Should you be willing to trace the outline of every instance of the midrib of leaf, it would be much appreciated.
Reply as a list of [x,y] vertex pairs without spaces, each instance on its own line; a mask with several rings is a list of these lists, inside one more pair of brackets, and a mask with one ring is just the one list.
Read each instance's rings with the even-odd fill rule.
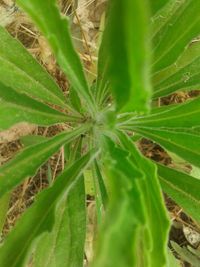
[[[191,154],[200,156],[200,151],[199,154],[196,150],[195,153],[193,151],[186,147],[184,147],[181,145],[171,141],[171,139],[166,139],[162,137],[158,134],[159,135],[156,135],[151,132],[151,128],[148,128],[149,131],[150,131],[150,136],[158,137],[160,139],[165,142],[169,142],[170,143],[176,147],[178,147],[182,149],[183,150],[190,152]],[[135,127],[135,130],[142,133],[143,134],[147,136],[149,139],[149,135],[145,133],[147,129],[147,128],[142,127],[142,128],[141,130],[141,128],[139,130],[137,129]],[[168,130],[164,131],[165,132],[169,132],[170,134],[170,131],[166,131]],[[142,130],[142,129],[145,129],[143,130],[145,131]],[[170,138],[170,135],[169,136]],[[192,135],[191,136],[192,138]]]
[[200,204],[200,200],[198,200],[191,195],[187,192],[183,190],[179,187],[178,187],[171,182],[165,179],[161,176],[159,174],[159,177],[162,181],[163,179],[163,182],[167,184],[172,188],[182,194],[186,196],[188,200],[189,199],[190,199],[194,202],[199,205]]
[[[2,57],[2,55],[0,55],[0,60],[1,58],[3,62],[4,61],[9,65],[13,67],[19,71],[19,73],[20,73],[24,74],[22,75],[28,77],[29,81],[30,80],[35,84],[39,84],[40,87],[50,95],[54,98],[55,98],[64,104],[65,107],[66,105],[66,103],[60,98],[50,90],[47,89],[41,82],[42,81],[35,80],[37,79],[31,77],[31,76],[18,66],[12,62],[7,60],[6,58]],[[31,95],[31,92],[26,91],[22,89],[24,93],[26,93]],[[47,101],[48,103],[48,100]]]
[[[181,33],[174,43],[170,46],[165,51],[152,65],[152,67],[156,64],[168,54],[168,52],[170,52],[174,47],[177,43],[178,42],[180,41],[183,36],[184,38],[184,34],[185,36],[195,24],[199,21],[200,17],[199,16],[196,20],[192,21],[191,22],[190,26],[186,29],[188,30],[186,32],[185,30],[181,36]],[[157,73],[156,71],[155,73]]]

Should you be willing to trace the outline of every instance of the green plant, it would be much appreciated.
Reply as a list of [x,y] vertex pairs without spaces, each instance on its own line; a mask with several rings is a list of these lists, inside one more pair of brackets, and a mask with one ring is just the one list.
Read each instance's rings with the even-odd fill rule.
[[199,135],[200,117],[200,97],[178,105],[156,107],[157,99],[180,90],[199,89],[200,44],[193,41],[200,33],[199,1],[195,0],[148,0],[128,0],[122,1],[110,0],[105,29],[99,51],[98,75],[93,84],[88,85],[79,59],[73,47],[66,21],[60,14],[53,0],[16,0],[17,4],[28,13],[48,41],[59,65],[71,83],[70,100],[66,99],[56,83],[28,52],[2,28],[0,28],[0,129],[4,130],[16,123],[24,121],[44,126],[65,123],[70,125],[70,130],[61,133],[49,139],[35,138],[34,144],[30,145],[0,168],[0,197],[2,198],[26,178],[34,175],[42,164],[53,154],[65,145],[66,153],[66,167],[53,184],[38,195],[34,203],[22,216],[0,248],[0,267],[24,267],[31,258],[33,267],[55,266],[59,267],[70,266],[79,267],[83,266],[85,236],[86,232],[86,200],[84,182],[85,169],[91,169],[95,191],[98,233],[94,259],[90,266],[99,267],[122,267],[139,266],[162,267],[167,266],[167,246],[169,226],[169,220],[163,200],[161,189],[171,197],[196,221],[200,222],[200,181],[186,173],[157,164],[144,157],[138,150],[135,134],[152,140],[196,167],[200,167],[200,139]]

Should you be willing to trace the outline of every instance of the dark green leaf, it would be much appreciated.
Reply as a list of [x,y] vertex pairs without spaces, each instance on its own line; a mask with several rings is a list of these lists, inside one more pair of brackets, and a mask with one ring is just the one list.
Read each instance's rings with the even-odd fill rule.
[[101,196],[102,203],[104,207],[104,209],[107,205],[108,201],[108,196],[106,188],[102,174],[98,164],[96,160],[95,161],[95,167],[94,165],[96,175],[97,177],[99,192],[99,193]]
[[66,169],[56,180],[53,186],[39,194],[34,204],[24,213],[15,227],[12,231],[8,236],[3,245],[0,249],[0,266],[19,267],[23,267],[25,264],[27,259],[27,255],[34,243],[35,239],[43,233],[47,231],[51,231],[54,224],[55,218],[55,209],[60,200],[68,194],[70,190],[75,184],[78,178],[80,177],[87,166],[96,154],[93,152],[87,154],[79,160]]
[[185,173],[160,165],[158,165],[158,173],[160,178],[160,182],[162,187],[164,191],[168,195],[179,205],[183,208],[185,212],[191,216],[192,218],[198,222],[200,222],[200,193],[199,195],[200,189],[200,179],[195,178]]
[[16,2],[26,11],[47,39],[50,45],[61,68],[62,68],[74,89],[79,94],[86,100],[86,104],[87,104],[93,112],[94,108],[94,103],[87,84],[83,71],[80,60],[78,56],[73,47],[71,38],[69,33],[68,26],[68,22],[65,18],[61,16],[57,7],[55,0],[51,1],[29,0],[17,0]]
[[32,176],[36,173],[38,168],[53,154],[63,145],[71,141],[84,132],[88,129],[88,124],[70,132],[64,132],[44,142],[38,144],[34,146],[31,146],[25,149],[21,152],[14,158],[7,163],[0,167],[0,196],[3,195],[21,182],[26,178]]
[[103,59],[99,58],[102,73],[99,73],[99,77],[108,81],[115,97],[118,110],[122,109],[125,111],[147,111],[149,103],[149,99],[151,91],[151,88],[149,80],[149,50],[150,48],[148,39],[149,35],[148,26],[148,4],[146,0],[124,1],[111,0],[109,8],[108,17],[102,43],[100,50],[100,55]]
[[64,107],[66,107],[64,96],[61,91],[52,78],[46,71],[28,52],[19,42],[9,35],[7,31],[4,28],[0,27],[0,67],[1,65],[0,74],[0,81],[10,87],[14,88],[17,92],[21,93],[25,93],[44,101]]
[[152,12],[152,14],[155,14],[157,12],[165,5],[170,1],[168,0],[150,0],[150,4]]

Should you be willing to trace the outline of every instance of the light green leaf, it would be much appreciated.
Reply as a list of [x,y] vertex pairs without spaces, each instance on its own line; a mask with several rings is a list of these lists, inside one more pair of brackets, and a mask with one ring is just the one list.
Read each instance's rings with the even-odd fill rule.
[[28,135],[20,137],[20,142],[21,142],[23,146],[27,147],[33,145],[35,145],[48,140],[49,139],[45,136],[41,135]]
[[[151,26],[152,30],[151,35],[152,40],[159,31],[162,32],[162,29],[164,29],[169,21],[174,15],[177,11],[182,6],[185,1],[186,0],[173,1],[175,0],[169,0],[166,5],[155,14],[151,19]],[[151,0],[151,2],[154,2],[154,0]],[[151,7],[153,4],[154,3],[151,3]],[[159,36],[160,35],[156,36],[159,37]]]
[[190,43],[190,41],[196,37],[200,34],[200,22],[199,11],[200,5],[199,1],[193,0],[188,0],[186,1],[182,1],[179,7],[168,20],[164,18],[165,22],[164,24],[153,38],[154,56],[153,67],[153,71],[156,72],[161,70],[165,68],[174,63],[184,50],[186,46]]
[[108,81],[114,96],[116,100],[117,110],[130,111],[147,111],[149,106],[149,100],[151,92],[151,88],[149,78],[149,52],[150,48],[149,41],[148,21],[149,17],[148,2],[145,0],[138,0],[132,1],[128,0],[124,1],[111,0],[108,12],[108,17],[102,43],[102,48],[100,48],[100,55],[103,59],[99,58],[100,65],[104,65],[104,68],[100,67],[103,73],[99,73],[100,77]]
[[180,262],[181,261],[178,261],[170,250],[168,248],[168,267],[181,267]]
[[42,164],[63,145],[71,141],[83,133],[90,127],[86,125],[81,127],[70,132],[63,132],[52,138],[44,142],[29,147],[25,149],[21,152],[15,157],[7,163],[0,167],[0,196],[4,195],[5,193],[9,191],[21,182],[26,178],[34,175]]
[[172,127],[179,128],[188,128],[200,126],[200,97],[197,98],[193,100],[190,100],[182,104],[174,105],[170,107],[170,106],[165,108],[165,107],[161,108],[161,112],[159,114],[159,109],[157,109],[157,112],[152,114],[152,115],[137,117],[133,118],[132,122],[130,122],[130,125],[138,127],[142,126],[143,127],[164,127],[168,128]]
[[172,246],[174,250],[178,253],[183,260],[191,264],[192,267],[199,267],[200,265],[200,257],[199,257],[191,252],[190,250],[185,247],[182,247],[180,246],[176,243],[172,241],[171,242]]
[[153,77],[154,89],[153,97],[155,98],[171,94],[179,90],[184,90],[199,89],[200,81],[199,77],[200,55],[199,57],[200,49],[200,42],[197,41],[190,44],[186,50],[184,51],[182,56],[175,63],[159,73]]
[[19,122],[26,122],[40,125],[45,126],[56,124],[69,121],[76,121],[80,119],[60,112],[54,109],[50,108],[50,107],[31,98],[24,94],[18,94],[15,90],[11,89],[0,83],[0,130],[4,130]]
[[191,216],[192,218],[198,222],[200,222],[200,193],[199,195],[200,189],[200,180],[185,173],[160,165],[158,165],[158,174],[160,178],[160,182],[163,189],[165,193],[171,197],[175,202],[183,208],[185,212]]
[[64,96],[61,91],[52,78],[46,71],[28,52],[24,47],[7,32],[4,28],[0,27],[0,67],[1,65],[0,74],[0,81],[20,93],[25,93],[38,99],[49,103],[58,105],[64,107],[66,107]]
[[200,166],[200,153],[199,149],[200,145],[200,136],[199,134],[189,133],[168,129],[148,128],[144,128],[140,127],[142,128],[135,128],[135,131],[139,132],[141,134],[145,137],[150,139],[158,143],[166,149],[172,152],[173,152],[182,158],[198,167]]
[[85,78],[80,60],[77,54],[74,49],[70,35],[68,27],[68,21],[63,17],[61,15],[56,5],[56,0],[49,1],[31,0],[16,0],[17,4],[23,8],[29,15],[47,39],[54,53],[58,63],[65,73],[71,84],[74,89],[80,95],[85,99],[86,103],[93,112],[94,110],[94,103],[91,95]]
[[[35,202],[22,216],[19,220],[15,227],[8,236],[4,243],[0,248],[0,266],[19,267],[23,267],[27,260],[27,255],[33,245],[35,240],[39,236],[44,232],[48,231],[52,231],[55,219],[55,209],[62,197],[66,197],[72,187],[76,184],[77,180],[82,174],[84,170],[90,162],[97,154],[93,152],[87,154],[79,160],[67,168],[56,180],[53,186],[47,189],[40,193]],[[13,250],[13,244],[16,247]]]
[[[119,132],[118,134],[120,142],[123,146],[131,155],[132,159],[139,170],[143,172],[144,179],[140,180],[138,183],[140,187],[141,194],[143,195],[144,201],[143,205],[144,205],[145,210],[147,233],[147,239],[144,244],[144,250],[147,250],[147,254],[149,259],[149,265],[145,265],[148,266],[157,267],[166,266],[167,258],[167,251],[166,251],[168,239],[169,225],[169,220],[157,176],[157,169],[155,165],[149,160],[142,156],[135,146],[131,139],[125,134]],[[148,246],[148,240],[150,243]]]
[[37,243],[35,252],[34,254],[33,267],[70,267],[83,266],[84,246],[85,241],[86,223],[85,197],[84,182],[83,175],[81,176],[70,191],[68,195],[59,203],[56,211],[55,224],[51,232],[44,235],[38,243]]
[[[34,258],[34,262],[33,267],[41,267],[39,266],[48,267],[55,266],[60,267],[64,267],[67,265],[68,267],[83,266],[84,252],[86,232],[86,207],[85,190],[84,179],[83,174],[70,191],[67,197],[66,197],[59,203],[58,208],[56,212],[55,224],[53,230],[42,238],[37,245],[35,249]],[[74,162],[77,158],[81,157],[82,139],[81,137],[76,140],[73,149],[70,153],[70,163]]]
[[[113,142],[106,138],[105,145],[106,148],[104,152],[106,175],[110,182],[111,188],[109,203],[104,224],[100,232],[94,259],[92,266],[97,267],[108,267],[112,266],[119,267],[124,267],[135,266],[135,262],[138,260],[137,253],[141,247],[137,239],[140,232],[142,236],[142,227],[144,224],[143,206],[141,202],[141,196],[136,181],[141,178],[141,174],[129,160],[129,154],[123,150],[115,146]],[[133,249],[126,249],[131,248]],[[139,260],[140,262],[140,255]]]

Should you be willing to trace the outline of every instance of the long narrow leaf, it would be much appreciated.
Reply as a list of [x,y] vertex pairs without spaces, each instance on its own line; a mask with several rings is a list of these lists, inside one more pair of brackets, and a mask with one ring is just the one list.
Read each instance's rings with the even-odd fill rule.
[[135,128],[136,131],[145,137],[150,139],[158,143],[166,149],[172,152],[173,152],[182,158],[198,167],[200,167],[200,153],[199,149],[200,145],[200,138],[199,134],[183,132],[174,130],[166,129],[148,128],[144,128],[140,127],[142,128]]
[[[106,174],[111,186],[110,199],[105,221],[100,234],[94,259],[92,266],[97,267],[111,267],[109,266],[121,267],[138,266],[134,264],[138,262],[137,255],[137,250],[139,250],[138,236],[144,225],[144,218],[142,201],[140,191],[139,193],[136,181],[141,179],[141,174],[133,164],[131,164],[128,158],[130,156],[125,151],[116,147],[109,139],[105,141],[106,143],[106,153],[104,153]],[[133,249],[125,249],[128,247]]]
[[124,1],[110,0],[110,3],[107,22],[100,51],[103,50],[100,56],[103,56],[103,63],[101,57],[99,60],[102,66],[101,69],[103,73],[98,74],[108,81],[115,97],[118,110],[122,109],[125,111],[147,111],[151,92],[151,88],[149,80],[149,51],[150,47],[148,39],[149,35],[148,26],[148,3],[144,0],[138,0],[132,1],[128,0]]
[[71,189],[68,195],[59,203],[56,211],[55,224],[51,232],[45,234],[37,244],[34,255],[33,267],[53,267],[57,266],[62,267],[69,266],[67,267],[83,266],[84,248],[85,239],[86,223],[85,198],[84,183],[83,176],[81,176]]
[[200,189],[200,180],[189,175],[185,173],[160,165],[158,165],[158,173],[160,178],[160,182],[163,189],[175,202],[183,208],[185,212],[191,216],[192,218],[198,222],[200,222],[200,193],[199,195]]
[[143,127],[162,127],[171,128],[169,127],[178,128],[187,128],[196,127],[200,126],[200,97],[197,98],[193,100],[191,100],[179,105],[173,105],[171,108],[170,106],[165,108],[165,107],[161,108],[161,112],[159,114],[159,109],[157,109],[157,112],[152,114],[152,115],[137,117],[133,118],[132,122],[130,122],[130,125],[138,127],[142,126]]
[[21,44],[10,35],[8,33],[4,28],[0,27],[0,81],[20,93],[26,93],[32,96],[47,102],[65,107],[66,107],[64,96],[61,91],[52,78],[46,71],[28,52]]
[[[74,186],[77,180],[83,172],[90,161],[95,155],[94,151],[87,154],[79,160],[66,169],[58,178],[52,187],[48,189],[43,191],[37,198],[35,202],[25,213],[20,219],[16,226],[8,236],[6,240],[3,245],[0,249],[0,266],[19,267],[23,267],[25,264],[27,259],[27,255],[34,243],[35,239],[43,233],[47,231],[51,231],[54,224],[55,218],[55,209],[57,205],[59,200],[60,200],[69,193],[70,189]],[[13,251],[13,244],[15,245],[15,249]]]
[[21,152],[14,158],[7,163],[0,167],[0,197],[17,185],[21,182],[26,178],[34,175],[37,171],[40,166],[53,154],[63,145],[71,141],[84,132],[88,129],[88,124],[70,132],[64,132],[46,141],[27,148]]
[[[147,227],[148,235],[150,239],[150,245],[148,253],[149,261],[149,266],[156,267],[162,267],[166,266],[167,258],[167,253],[166,249],[168,240],[169,222],[162,195],[157,175],[157,169],[155,165],[147,159],[142,156],[136,148],[133,143],[129,137],[122,133],[118,133],[119,139],[125,149],[130,152],[136,166],[142,171],[143,171],[144,179],[139,182],[140,186],[144,199],[144,203],[146,214]],[[148,250],[147,240],[145,241],[144,248]],[[157,254],[159,250],[159,255]],[[157,222],[155,225],[155,221]]]
[[178,60],[173,64],[167,68],[160,72],[156,74],[153,78],[154,90],[153,97],[155,98],[171,94],[179,90],[184,90],[199,89],[200,80],[199,77],[199,73],[200,59],[199,55],[200,51],[200,45],[199,41],[194,41],[196,42],[191,43]]
[[67,76],[71,83],[74,89],[80,95],[84,98],[92,111],[94,110],[94,105],[83,71],[80,60],[78,56],[73,47],[71,38],[69,33],[67,20],[61,16],[57,7],[55,0],[51,1],[29,0],[17,0],[16,2],[26,11],[47,39],[51,47],[60,66],[63,70]]
[[171,20],[165,20],[166,22],[160,30],[153,39],[154,50],[154,54],[153,71],[156,72],[160,70],[165,68],[176,61],[181,54],[192,39],[198,36],[200,32],[200,19],[199,15],[200,5],[199,1],[193,0],[189,0],[185,1],[181,1],[181,5],[179,7],[170,19]]
[[[86,231],[86,204],[85,193],[84,178],[85,177],[81,176],[69,193],[58,205],[56,212],[55,224],[51,232],[44,235],[37,244],[34,252],[33,267],[52,267],[57,266],[62,267],[69,266],[83,266],[84,258],[84,251]],[[82,139],[81,137],[75,140],[75,146],[73,146],[73,150],[70,151],[70,160],[67,164],[71,163],[81,156]]]
[[64,122],[76,121],[78,118],[65,114],[53,109],[48,106],[33,99],[24,94],[20,94],[12,89],[7,87],[0,83],[0,130],[4,130],[19,122],[26,122],[40,125],[45,126],[56,124]]

